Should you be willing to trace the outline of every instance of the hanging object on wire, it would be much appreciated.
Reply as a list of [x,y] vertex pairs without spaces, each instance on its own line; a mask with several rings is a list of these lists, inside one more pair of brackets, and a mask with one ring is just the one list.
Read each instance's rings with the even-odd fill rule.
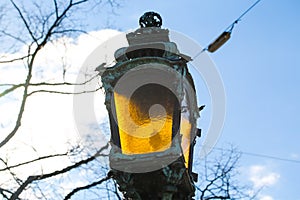
[[195,58],[201,54],[202,52],[207,51],[211,52],[212,53],[216,51],[217,50],[230,39],[232,31],[235,25],[236,24],[240,21],[243,16],[249,12],[252,8],[262,0],[258,0],[250,7],[240,16],[230,25],[226,29],[215,41],[208,45],[208,47],[204,49],[200,52],[193,58]]
[[224,31],[218,38],[207,47],[207,50],[212,53],[216,51],[218,49],[230,39],[231,33],[231,32]]

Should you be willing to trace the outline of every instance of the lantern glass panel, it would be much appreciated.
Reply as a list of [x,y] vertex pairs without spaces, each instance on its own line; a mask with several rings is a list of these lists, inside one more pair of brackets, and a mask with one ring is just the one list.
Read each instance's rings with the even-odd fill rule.
[[181,144],[184,156],[185,162],[186,167],[188,167],[189,157],[190,152],[191,136],[191,129],[192,125],[188,119],[187,120],[186,116],[182,116],[181,119],[181,123],[180,132],[182,136],[182,139]]
[[180,133],[182,136],[181,145],[183,152],[186,167],[188,168],[190,160],[191,146],[193,134],[192,135],[193,127],[195,126],[194,122],[195,120],[193,116],[193,111],[189,96],[189,93],[187,89],[185,89],[184,92],[184,96],[183,100],[181,104],[181,110],[180,129]]
[[161,85],[160,84],[152,84],[147,84],[140,87],[129,97],[123,94],[122,91],[115,91],[114,94],[115,107],[118,124],[122,154],[143,154],[147,153],[160,152],[170,148],[172,143],[173,131],[173,121],[175,109],[179,109],[178,101],[175,95],[167,88]]

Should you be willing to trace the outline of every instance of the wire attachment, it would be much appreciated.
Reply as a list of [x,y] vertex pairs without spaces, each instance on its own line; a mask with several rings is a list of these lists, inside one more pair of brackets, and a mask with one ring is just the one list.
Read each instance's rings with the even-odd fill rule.
[[[236,24],[238,24],[238,22],[242,20],[238,19],[236,20],[227,28],[228,32],[232,32],[233,29]],[[229,29],[229,30],[228,31],[228,29]]]
[[207,50],[212,53],[216,51],[217,50],[230,39],[232,31],[235,26],[240,20],[241,19],[238,19],[234,21],[220,36],[213,42],[207,47]]
[[208,45],[209,46],[203,49],[192,58],[194,59],[204,52],[207,51],[211,52],[212,53],[219,49],[220,47],[230,39],[231,35],[232,32],[235,25],[240,21],[241,21],[242,17],[245,15],[258,4],[261,0],[258,0],[243,13],[231,24],[225,29],[225,30],[215,41]]

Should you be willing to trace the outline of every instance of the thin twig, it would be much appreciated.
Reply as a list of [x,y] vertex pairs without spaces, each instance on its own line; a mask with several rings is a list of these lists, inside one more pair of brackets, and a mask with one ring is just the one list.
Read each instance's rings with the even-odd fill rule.
[[1,64],[8,63],[10,63],[23,60],[26,59],[27,59],[33,55],[29,54],[28,55],[17,58],[14,58],[9,60],[5,60],[1,61],[0,59],[0,62]]
[[51,93],[56,94],[71,95],[78,95],[88,93],[93,93],[100,90],[101,89],[103,88],[101,87],[98,88],[94,90],[92,90],[77,92],[65,92],[61,91],[49,90],[36,90],[32,92],[28,93],[28,96],[30,96],[37,93]]
[[71,198],[71,196],[72,196],[76,193],[82,190],[85,190],[91,188],[100,184],[104,182],[105,181],[109,180],[111,178],[110,176],[106,176],[106,177],[100,180],[84,186],[80,187],[78,187],[74,189],[68,194],[65,196],[64,200],[67,200]]
[[[0,169],[0,171],[10,170],[10,169],[18,167],[29,164],[34,162],[39,161],[50,158],[64,156],[68,155],[68,153],[64,153],[62,154],[57,154],[44,156],[28,161],[14,165],[6,167],[7,168]],[[2,161],[3,163],[3,160]]]
[[34,35],[33,32],[32,32],[30,27],[27,21],[23,15],[21,10],[20,9],[15,3],[13,0],[10,0],[10,1],[14,7],[17,11],[25,26],[31,37],[36,44],[38,44],[37,40]]

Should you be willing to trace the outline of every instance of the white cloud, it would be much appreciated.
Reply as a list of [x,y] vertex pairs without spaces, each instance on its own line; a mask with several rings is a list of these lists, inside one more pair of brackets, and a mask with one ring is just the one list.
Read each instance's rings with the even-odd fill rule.
[[259,192],[257,196],[257,199],[262,200],[273,200],[274,198],[270,195],[265,193],[263,189],[266,187],[271,187],[275,185],[279,180],[280,176],[280,174],[274,171],[270,166],[264,165],[255,165],[251,166],[245,170],[249,180],[251,181],[253,185],[253,189],[249,191],[249,195],[254,195],[258,190]]
[[260,165],[255,165],[250,167],[250,180],[253,184],[255,188],[260,188],[266,186],[271,186],[277,183],[280,177],[280,174],[270,171],[266,166]]
[[291,153],[290,156],[292,159],[299,160],[300,159],[300,155],[296,153]]
[[[22,126],[14,137],[0,152],[0,158],[9,158],[9,164],[12,165],[24,161],[46,155],[65,152],[70,147],[66,144],[77,142],[79,138],[73,116],[73,97],[70,95],[63,95],[39,93],[30,97],[27,102],[24,115],[22,121]],[[80,35],[77,39],[67,38],[60,38],[53,42],[46,45],[37,58],[35,65],[33,77],[33,81],[38,82],[42,81],[53,82],[58,82],[62,81],[62,65],[65,64],[68,69],[67,81],[71,82],[75,81],[79,70],[87,56],[98,46],[109,38],[120,33],[114,30],[102,30],[92,32],[87,35]],[[0,120],[1,140],[13,128],[18,112],[20,99],[22,95],[22,89],[15,94],[9,95],[0,98]],[[26,73],[23,63],[19,62],[16,64],[10,65],[0,65],[0,83],[20,83],[24,82]],[[67,159],[57,159],[57,163],[52,160],[48,162],[38,163],[37,165],[25,166],[15,172],[21,177],[25,177],[34,173],[44,173],[58,169],[66,165]],[[102,120],[106,117],[106,112],[101,91],[95,97],[99,105],[95,106],[97,110],[97,121]],[[73,91],[73,87],[58,87],[54,90],[63,90]],[[22,54],[18,52],[13,55],[4,55],[10,58]],[[2,176],[1,179],[5,180],[10,177]],[[6,88],[0,88],[0,92]],[[0,168],[4,167],[0,163]]]
[[272,197],[268,195],[262,195],[258,198],[261,200],[273,200],[273,197]]

